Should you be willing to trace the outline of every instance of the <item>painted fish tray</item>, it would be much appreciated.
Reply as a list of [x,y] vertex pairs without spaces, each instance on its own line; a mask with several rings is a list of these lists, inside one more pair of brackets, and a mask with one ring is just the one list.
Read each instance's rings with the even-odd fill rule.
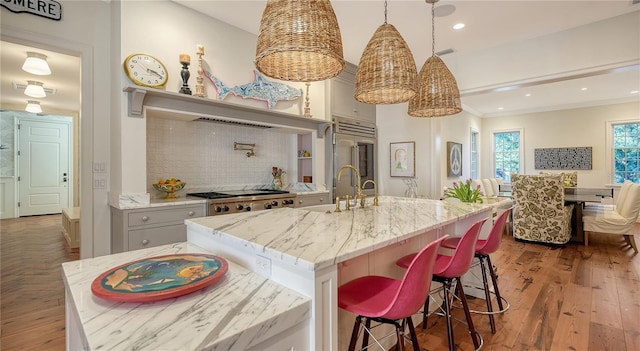
[[158,256],[130,262],[111,269],[101,274],[92,282],[91,289],[94,295],[107,300],[123,302],[135,302],[140,303],[157,301],[185,295],[211,285],[224,277],[228,269],[228,264],[226,260],[215,255],[198,253],[187,253]]

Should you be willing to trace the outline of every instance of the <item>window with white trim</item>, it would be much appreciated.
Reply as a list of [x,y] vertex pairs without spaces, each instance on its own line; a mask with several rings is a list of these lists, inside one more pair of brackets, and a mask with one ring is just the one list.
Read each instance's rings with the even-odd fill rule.
[[478,148],[479,132],[472,129],[470,135],[470,158],[471,162],[470,166],[471,174],[471,179],[479,179],[479,157]]
[[616,184],[621,184],[626,180],[630,180],[635,183],[640,183],[640,122],[630,122],[626,123],[612,123],[611,126],[612,167],[613,181]]
[[502,131],[493,133],[494,167],[494,177],[509,182],[511,173],[520,173],[522,162],[522,147],[523,149],[522,133],[519,129],[514,131]]

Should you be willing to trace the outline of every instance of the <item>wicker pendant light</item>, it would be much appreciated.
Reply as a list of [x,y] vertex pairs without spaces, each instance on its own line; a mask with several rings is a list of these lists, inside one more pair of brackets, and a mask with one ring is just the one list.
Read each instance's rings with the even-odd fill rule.
[[452,115],[462,111],[458,87],[454,76],[439,57],[435,55],[435,9],[434,4],[439,0],[424,0],[428,3],[432,3],[431,15],[432,13],[432,55],[425,63],[420,71],[418,79],[418,92],[416,96],[409,101],[408,114],[415,117],[434,117]]
[[355,93],[354,98],[362,103],[377,104],[394,104],[408,101],[416,95],[417,87],[417,70],[413,56],[407,44],[400,34],[393,25],[387,23],[387,0],[384,4],[384,12],[385,18],[384,23],[379,27],[371,38],[363,52],[356,72]]
[[336,76],[344,69],[345,65],[341,36],[336,16],[329,0],[268,0],[262,18],[257,43],[255,65],[258,70],[269,77],[289,81],[309,82],[328,79]]

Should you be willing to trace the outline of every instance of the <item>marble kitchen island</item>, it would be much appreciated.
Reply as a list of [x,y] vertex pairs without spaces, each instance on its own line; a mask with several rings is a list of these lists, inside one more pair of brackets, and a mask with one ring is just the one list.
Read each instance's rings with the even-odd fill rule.
[[342,350],[348,342],[354,318],[337,308],[337,287],[357,277],[369,274],[402,277],[403,271],[395,266],[394,261],[408,253],[417,251],[428,243],[445,234],[461,235],[473,222],[491,216],[492,208],[486,205],[382,196],[380,200],[380,206],[373,207],[369,198],[366,207],[348,211],[325,213],[326,209],[334,209],[330,205],[313,208],[283,208],[275,210],[234,214],[186,220],[188,241],[234,261],[261,275],[311,298],[313,302],[308,350]]
[[229,268],[224,278],[210,286],[187,295],[150,303],[126,303],[107,301],[94,296],[91,291],[91,283],[100,274],[114,267],[139,259],[170,254],[197,253],[209,253],[209,251],[185,242],[65,263],[61,267],[66,291],[65,304],[66,326],[66,349],[71,351],[86,350],[146,350],[150,351],[235,350],[239,351],[286,350],[290,349],[303,350],[309,346],[311,299],[250,271],[227,259]]

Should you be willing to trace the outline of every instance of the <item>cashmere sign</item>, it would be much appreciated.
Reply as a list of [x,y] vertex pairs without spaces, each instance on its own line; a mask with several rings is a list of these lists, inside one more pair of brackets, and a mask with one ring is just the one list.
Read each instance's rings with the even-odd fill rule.
[[54,20],[60,20],[62,11],[60,2],[52,0],[0,0],[0,5],[15,13],[20,13],[25,12]]

